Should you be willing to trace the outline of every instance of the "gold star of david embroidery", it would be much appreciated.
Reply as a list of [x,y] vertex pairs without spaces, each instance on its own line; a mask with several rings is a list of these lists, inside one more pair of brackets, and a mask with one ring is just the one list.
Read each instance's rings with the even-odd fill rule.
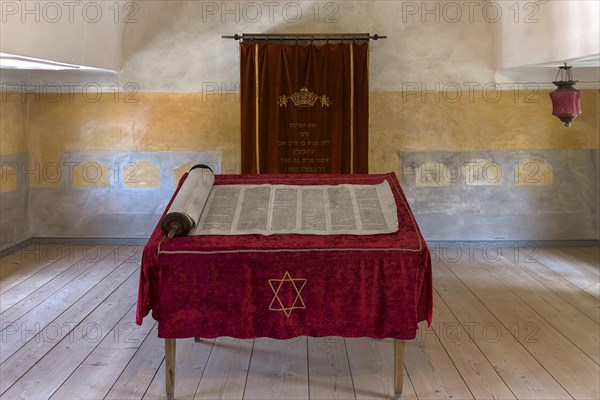
[[[306,309],[306,307],[301,296],[301,292],[306,284],[308,280],[299,278],[293,279],[286,270],[282,279],[269,279],[269,284],[274,294],[274,296],[269,306],[269,310],[274,311],[283,311],[288,319],[290,316],[293,309]],[[294,300],[290,306],[286,307],[279,296],[282,287],[286,281],[290,283],[295,294]]]

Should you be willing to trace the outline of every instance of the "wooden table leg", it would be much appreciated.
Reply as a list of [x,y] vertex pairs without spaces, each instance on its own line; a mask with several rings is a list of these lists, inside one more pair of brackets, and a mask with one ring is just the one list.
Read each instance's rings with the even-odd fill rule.
[[165,338],[165,372],[166,394],[168,400],[174,400],[175,382],[175,375],[176,353],[176,339],[172,338]]
[[402,394],[403,386],[404,355],[404,348],[405,342],[402,340],[394,339],[394,347],[395,359],[394,368],[395,372],[394,385],[395,399],[400,399]]

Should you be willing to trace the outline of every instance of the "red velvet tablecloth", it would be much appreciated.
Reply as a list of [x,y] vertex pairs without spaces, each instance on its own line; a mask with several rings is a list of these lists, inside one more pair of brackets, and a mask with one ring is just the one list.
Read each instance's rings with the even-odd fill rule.
[[146,245],[143,255],[137,306],[137,324],[152,310],[152,317],[158,321],[158,334],[160,338],[210,337],[229,336],[240,338],[268,337],[282,339],[305,335],[314,337],[329,336],[413,339],[416,335],[417,323],[425,319],[431,324],[432,308],[432,277],[429,251],[395,175],[391,173],[378,175],[217,175],[215,185],[240,184],[292,184],[297,185],[378,184],[385,180],[389,182],[397,203],[399,231],[392,234],[362,235],[281,235],[189,236],[166,239],[158,225]]

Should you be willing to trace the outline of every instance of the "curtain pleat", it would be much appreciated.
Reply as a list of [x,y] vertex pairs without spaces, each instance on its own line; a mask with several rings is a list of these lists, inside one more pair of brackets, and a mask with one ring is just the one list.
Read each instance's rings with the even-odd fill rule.
[[317,45],[241,43],[241,117],[242,173],[368,173],[368,58],[369,46],[367,42]]

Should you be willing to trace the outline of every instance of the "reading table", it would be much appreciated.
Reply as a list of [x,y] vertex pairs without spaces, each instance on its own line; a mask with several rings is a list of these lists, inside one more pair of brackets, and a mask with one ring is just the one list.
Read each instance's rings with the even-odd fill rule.
[[[241,339],[264,337],[286,339],[302,336],[324,337],[328,336],[384,338],[395,338],[395,390],[398,397],[402,390],[403,340],[415,339],[418,321],[432,321],[432,275],[429,251],[394,173],[375,175],[217,175],[213,185],[252,184],[331,185],[345,184],[376,185],[386,181],[390,185],[397,207],[398,232],[368,235],[259,235],[197,235],[168,238],[158,224],[144,249],[137,306],[137,324],[151,312],[158,325],[158,336],[165,339],[166,392],[169,399],[173,399],[175,387],[175,347],[177,338],[230,336]],[[185,175],[179,185],[178,192],[185,180]]]

